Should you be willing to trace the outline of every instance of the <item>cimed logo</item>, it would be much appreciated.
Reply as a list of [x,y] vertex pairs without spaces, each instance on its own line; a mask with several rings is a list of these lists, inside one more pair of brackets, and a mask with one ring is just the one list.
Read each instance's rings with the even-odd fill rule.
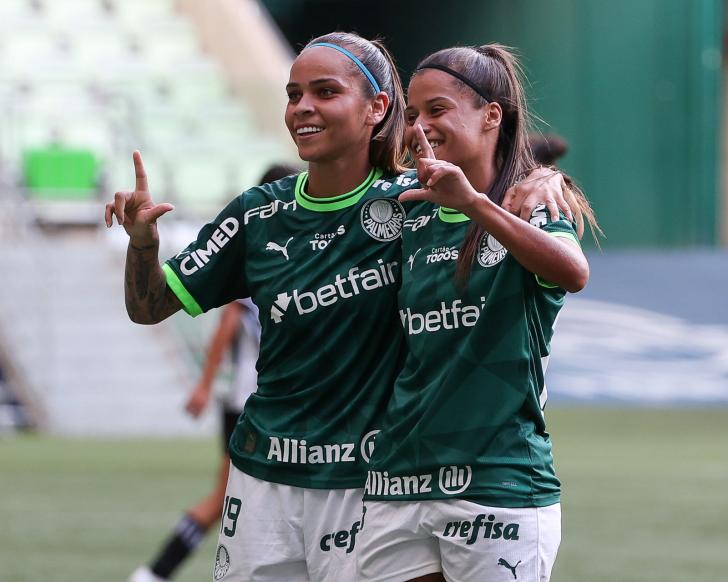
[[294,239],[291,236],[287,241],[283,247],[274,242],[268,242],[266,246],[266,250],[270,250],[282,253],[287,261],[289,260],[289,256],[287,251],[287,247],[289,243]]
[[405,218],[405,212],[402,206],[398,201],[389,199],[373,199],[364,204],[361,211],[361,223],[363,228],[367,234],[376,240],[382,242],[386,242],[394,240],[400,236]]

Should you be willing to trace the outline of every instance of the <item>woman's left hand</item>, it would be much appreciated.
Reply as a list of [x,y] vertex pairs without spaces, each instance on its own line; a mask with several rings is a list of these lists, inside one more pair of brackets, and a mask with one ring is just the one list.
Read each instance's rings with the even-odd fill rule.
[[409,190],[399,196],[399,201],[407,201],[426,200],[439,205],[466,213],[472,205],[486,196],[477,192],[468,181],[461,168],[443,160],[437,160],[420,124],[415,129],[423,156],[417,160],[417,173],[421,188]]
[[515,184],[506,191],[502,204],[504,209],[526,221],[530,220],[534,209],[543,203],[549,212],[552,221],[559,221],[559,209],[563,212],[569,220],[573,219],[572,211],[565,198],[566,185],[562,174],[557,170],[546,167],[537,167],[522,180]]

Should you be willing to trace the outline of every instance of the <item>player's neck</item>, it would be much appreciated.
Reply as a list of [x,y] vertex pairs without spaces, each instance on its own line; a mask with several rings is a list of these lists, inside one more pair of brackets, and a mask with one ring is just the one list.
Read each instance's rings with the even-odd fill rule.
[[306,193],[313,197],[332,197],[352,191],[360,185],[370,173],[372,168],[368,159],[368,153],[356,160],[349,159],[324,162],[310,162],[307,189]]
[[483,163],[482,159],[476,160],[470,163],[463,164],[461,168],[468,180],[476,191],[482,193],[487,193],[495,180],[498,172],[496,165],[495,160],[491,158],[489,163]]

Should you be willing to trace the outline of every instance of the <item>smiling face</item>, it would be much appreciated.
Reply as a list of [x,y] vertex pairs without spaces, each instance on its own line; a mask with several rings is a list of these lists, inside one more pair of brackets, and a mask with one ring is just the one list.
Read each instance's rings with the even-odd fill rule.
[[343,159],[367,151],[373,128],[382,118],[376,114],[377,104],[364,93],[362,75],[344,55],[327,47],[312,47],[303,51],[294,62],[287,87],[288,99],[285,115],[285,122],[303,160],[310,162],[323,163]]
[[423,69],[414,76],[409,84],[408,101],[406,111],[407,126],[405,136],[406,143],[413,157],[421,157],[414,126],[421,124],[428,140],[433,148],[436,157],[460,166],[465,170],[473,163],[482,163],[483,157],[494,150],[500,122],[500,107],[492,102],[478,108],[474,92],[463,89],[454,77],[442,71],[431,69]]

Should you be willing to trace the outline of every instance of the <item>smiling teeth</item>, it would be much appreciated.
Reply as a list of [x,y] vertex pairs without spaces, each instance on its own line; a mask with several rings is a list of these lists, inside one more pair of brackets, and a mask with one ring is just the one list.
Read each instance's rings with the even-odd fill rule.
[[[434,151],[441,143],[440,141],[428,141],[433,150]],[[421,148],[419,144],[420,143],[416,143],[414,148],[416,154],[420,154],[421,152]]]
[[297,135],[301,135],[322,132],[323,128],[311,126],[307,127],[303,127],[296,130]]

